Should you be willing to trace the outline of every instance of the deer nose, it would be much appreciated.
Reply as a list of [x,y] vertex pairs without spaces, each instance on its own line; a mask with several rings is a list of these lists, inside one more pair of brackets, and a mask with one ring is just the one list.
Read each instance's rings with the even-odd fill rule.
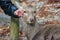
[[31,22],[35,21],[33,20],[35,19],[30,19]]

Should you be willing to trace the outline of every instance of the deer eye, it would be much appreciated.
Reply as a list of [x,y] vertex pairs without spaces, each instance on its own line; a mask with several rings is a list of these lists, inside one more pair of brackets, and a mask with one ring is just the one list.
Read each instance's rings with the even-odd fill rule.
[[33,12],[36,13],[36,11]]
[[26,13],[26,11],[23,12]]

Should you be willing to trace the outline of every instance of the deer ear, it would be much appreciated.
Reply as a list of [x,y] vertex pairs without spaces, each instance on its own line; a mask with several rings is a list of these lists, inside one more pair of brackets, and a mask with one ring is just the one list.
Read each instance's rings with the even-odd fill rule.
[[17,4],[14,2],[19,2],[19,0],[11,0],[11,2],[15,5]]

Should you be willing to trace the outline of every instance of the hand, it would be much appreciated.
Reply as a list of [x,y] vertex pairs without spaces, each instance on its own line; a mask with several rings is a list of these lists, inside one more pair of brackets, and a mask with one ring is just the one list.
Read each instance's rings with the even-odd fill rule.
[[17,9],[14,13],[14,15],[16,15],[20,17],[24,16],[23,15],[23,10],[18,9],[18,11]]

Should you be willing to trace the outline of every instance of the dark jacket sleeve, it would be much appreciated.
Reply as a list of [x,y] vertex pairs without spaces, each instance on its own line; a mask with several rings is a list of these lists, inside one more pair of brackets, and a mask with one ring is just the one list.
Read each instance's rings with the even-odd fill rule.
[[6,14],[10,16],[15,17],[15,18],[19,16],[14,15],[14,11],[18,10],[17,9],[17,7],[13,4],[12,4],[11,0],[0,0],[0,5],[3,10],[4,10],[5,14]]

